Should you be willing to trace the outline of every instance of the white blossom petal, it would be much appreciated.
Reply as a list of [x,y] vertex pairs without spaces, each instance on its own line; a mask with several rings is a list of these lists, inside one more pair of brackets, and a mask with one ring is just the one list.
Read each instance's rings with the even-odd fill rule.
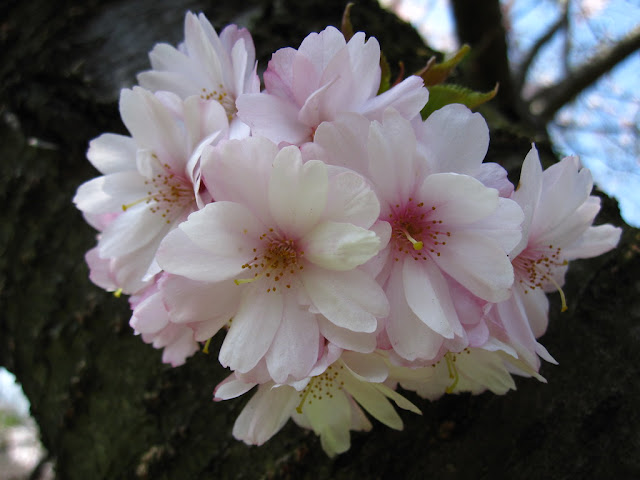
[[407,303],[418,318],[433,331],[446,338],[452,339],[455,335],[463,336],[463,330],[454,307],[446,281],[438,268],[429,260],[420,262],[406,257],[403,263],[403,272],[402,279]]
[[483,219],[495,211],[498,205],[498,191],[488,188],[472,177],[453,173],[440,173],[427,176],[420,188],[418,197],[424,202],[426,207],[433,206],[437,207],[432,217],[443,220],[446,225],[465,225]]
[[435,111],[424,121],[419,131],[420,140],[426,156],[435,168],[434,173],[449,172],[472,175],[479,169],[487,152],[489,143],[489,130],[485,120],[480,114],[471,112],[466,106],[459,104],[449,104]]
[[114,134],[106,133],[92,140],[89,144],[89,148],[87,153],[87,157],[94,167],[100,171],[103,175],[124,171],[135,170],[136,166],[135,161],[137,147],[134,140],[130,137]]
[[305,268],[301,275],[302,282],[315,307],[329,320],[338,326],[357,332],[374,332],[377,327],[377,317],[384,317],[388,312],[388,304],[384,293],[378,284],[365,273],[356,269],[351,271],[339,272],[328,271],[318,268]]
[[432,257],[441,269],[480,298],[493,302],[499,302],[509,297],[509,292],[514,280],[513,268],[509,259],[503,249],[491,239],[481,234],[471,231],[458,231],[447,238],[447,247],[440,250],[441,255]]
[[158,248],[157,259],[160,266],[167,272],[186,277],[190,279],[205,282],[218,282],[234,278],[243,271],[244,259],[235,257],[227,257],[223,255],[216,255],[211,252],[200,247],[191,240],[179,227],[170,232],[164,239]]
[[265,293],[255,286],[249,286],[245,290],[243,298],[220,350],[219,361],[224,366],[245,373],[252,369],[267,352],[272,343],[283,317],[283,296],[276,292]]
[[251,398],[238,417],[232,431],[233,437],[248,444],[261,445],[268,440],[281,429],[290,417],[291,413],[298,399],[296,391],[292,388],[285,386],[272,388],[269,384],[260,386],[255,395]]
[[127,209],[106,227],[99,242],[99,248],[100,254],[103,258],[121,256],[153,243],[157,244],[163,236],[163,232],[168,231],[170,227],[160,215],[151,211],[143,204],[139,204]]
[[215,387],[214,394],[214,401],[226,400],[239,397],[253,388],[257,384],[253,383],[247,383],[237,378],[235,374],[232,374]]
[[403,430],[403,423],[401,418],[386,397],[371,384],[361,381],[349,376],[345,376],[345,388],[364,409],[375,418],[389,427],[398,430]]
[[274,160],[269,186],[269,205],[273,218],[281,229],[296,238],[303,236],[318,223],[324,211],[327,200],[328,180],[326,165],[319,161],[309,161],[303,165],[300,150],[292,146],[281,150]]
[[308,376],[318,358],[320,337],[318,324],[314,315],[305,310],[297,304],[293,295],[285,295],[282,321],[277,331],[273,342],[265,357],[270,375],[276,383],[282,384],[288,382],[292,376],[296,381]]
[[370,353],[374,351],[376,347],[376,337],[374,333],[359,332],[355,332],[351,330],[340,327],[331,322],[321,315],[318,315],[318,323],[320,330],[320,334],[330,342],[335,345],[341,348],[363,353]]
[[403,269],[401,265],[395,267],[392,271],[386,290],[389,299],[391,310],[390,315],[386,321],[386,330],[391,344],[395,352],[403,358],[410,361],[418,359],[430,360],[436,357],[443,343],[443,337],[435,332],[419,319],[409,306],[406,299],[402,276]]
[[380,238],[372,231],[346,223],[322,222],[301,239],[300,243],[305,253],[305,259],[319,266],[330,270],[341,271],[351,270],[356,267],[363,264],[377,254],[380,248]]

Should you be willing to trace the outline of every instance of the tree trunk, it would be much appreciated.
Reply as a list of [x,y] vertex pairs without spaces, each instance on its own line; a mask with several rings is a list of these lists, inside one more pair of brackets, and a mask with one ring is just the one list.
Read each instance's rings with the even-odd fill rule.
[[[209,6],[193,1],[88,1],[8,0],[0,8],[0,38],[3,60],[0,64],[0,199],[0,364],[12,371],[22,384],[60,479],[353,478],[629,478],[640,475],[640,416],[638,410],[640,367],[639,232],[627,227],[619,249],[605,256],[572,264],[566,288],[570,311],[561,314],[557,296],[553,296],[550,327],[542,342],[561,364],[543,366],[547,386],[531,379],[517,378],[518,390],[505,395],[447,396],[433,403],[408,395],[424,412],[421,417],[402,411],[406,430],[398,433],[379,424],[368,434],[352,433],[351,451],[334,459],[326,458],[315,435],[290,423],[263,447],[249,447],[231,437],[231,428],[246,399],[213,404],[212,388],[227,375],[214,356],[198,353],[182,367],[173,369],[160,363],[160,354],[131,333],[127,300],[115,297],[90,284],[83,254],[95,244],[95,234],[70,202],[79,184],[97,175],[84,156],[89,140],[104,132],[125,132],[117,111],[118,90],[135,82],[135,73],[148,68],[147,53],[155,42],[180,42],[185,10],[204,11],[217,28],[234,21],[251,28],[263,69],[272,51],[286,45],[297,47],[307,33],[341,21],[343,1],[213,2]],[[381,9],[371,0],[362,1],[351,11],[354,27],[378,38],[392,65],[403,59],[408,72],[417,70],[431,53],[412,29]],[[492,129],[491,161],[524,158],[532,138]],[[622,225],[615,203],[605,198],[601,220]]]

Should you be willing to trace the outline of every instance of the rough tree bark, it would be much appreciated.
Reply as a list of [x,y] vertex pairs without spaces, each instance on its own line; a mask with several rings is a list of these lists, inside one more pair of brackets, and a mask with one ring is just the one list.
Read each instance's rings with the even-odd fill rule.
[[[183,367],[173,369],[161,364],[159,353],[130,333],[128,302],[103,292],[89,282],[82,254],[95,243],[94,233],[70,202],[78,184],[96,175],[84,157],[88,140],[105,131],[125,133],[116,108],[119,88],[133,84],[135,72],[148,68],[146,53],[156,41],[179,42],[185,9],[203,10],[218,27],[234,21],[251,27],[264,66],[270,52],[284,45],[297,46],[306,33],[340,22],[344,1],[297,2],[293,0],[201,3],[193,0],[88,1],[8,0],[0,8],[0,113],[0,364],[15,373],[25,390],[60,479],[361,478],[627,478],[640,477],[640,416],[638,412],[640,361],[639,232],[626,226],[619,250],[596,259],[573,264],[566,289],[570,311],[560,314],[558,298],[553,297],[550,329],[542,341],[561,365],[542,367],[549,384],[517,378],[518,390],[505,395],[449,396],[433,403],[409,396],[425,413],[420,417],[402,411],[406,431],[396,432],[377,424],[370,434],[353,434],[351,451],[332,460],[324,455],[315,436],[291,424],[261,448],[249,447],[231,438],[231,428],[246,399],[212,404],[212,388],[226,375],[213,357],[198,353]],[[380,10],[372,0],[361,0],[353,11],[354,26],[378,37],[392,64],[403,58],[409,72],[416,70],[430,54],[412,29]],[[545,132],[519,133],[493,125],[490,160],[508,162],[509,157],[523,159],[531,140]],[[623,226],[614,203],[605,198],[601,220]],[[517,113],[502,100],[492,106],[517,125]],[[481,77],[491,77],[491,67]]]

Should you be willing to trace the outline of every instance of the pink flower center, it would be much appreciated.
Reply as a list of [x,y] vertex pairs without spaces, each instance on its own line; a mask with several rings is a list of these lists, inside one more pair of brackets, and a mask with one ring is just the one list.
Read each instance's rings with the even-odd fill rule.
[[568,264],[568,260],[562,260],[561,257],[562,248],[549,245],[546,247],[528,247],[515,258],[512,262],[516,279],[523,287],[525,295],[529,290],[544,289],[546,284],[551,284],[557,289],[561,296],[562,302],[562,312],[567,309],[565,297],[560,285],[554,280],[554,272],[559,268]]
[[528,247],[515,258],[512,263],[514,268],[515,275],[519,282],[525,289],[526,294],[528,289],[533,290],[537,288],[543,289],[546,283],[555,283],[553,276],[555,269],[569,264],[566,260],[561,260],[561,247],[554,248],[552,244],[547,247]]
[[[172,172],[169,165],[165,163],[162,167],[163,172],[147,179],[144,183],[148,187],[147,195],[136,201],[126,205],[122,205],[122,210],[125,211],[133,206],[145,202],[152,213],[158,213],[161,217],[165,219],[167,224],[171,223],[175,217],[181,213],[185,207],[195,205],[195,201],[192,183],[182,177]],[[156,154],[151,155],[157,160]]]
[[295,241],[275,232],[271,227],[268,232],[261,235],[259,239],[264,245],[264,249],[253,248],[255,256],[252,260],[242,265],[242,269],[253,272],[253,277],[246,279],[238,279],[234,280],[237,285],[248,283],[261,279],[267,284],[267,293],[277,291],[278,286],[284,285],[285,288],[290,289],[297,273],[305,268],[301,260],[305,253],[297,247]]
[[391,208],[389,215],[389,221],[392,227],[392,249],[395,255],[393,260],[398,261],[407,254],[416,260],[425,260],[431,256],[440,256],[440,251],[447,243],[447,239],[452,235],[443,225],[443,221],[437,217],[437,206],[426,207],[423,202],[415,203],[414,198],[409,198],[408,202],[403,205],[397,204]]
[[227,114],[228,120],[231,121],[237,112],[235,98],[227,93],[223,84],[219,84],[217,89],[209,90],[203,87],[199,98],[206,100],[215,100],[221,104]]

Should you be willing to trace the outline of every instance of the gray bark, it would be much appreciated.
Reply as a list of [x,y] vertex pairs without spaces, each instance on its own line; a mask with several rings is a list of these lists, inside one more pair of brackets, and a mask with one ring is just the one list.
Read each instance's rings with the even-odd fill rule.
[[[214,386],[227,375],[214,357],[198,353],[183,366],[174,369],[161,364],[160,353],[132,335],[126,298],[117,299],[90,284],[83,254],[95,244],[95,234],[70,202],[78,185],[97,174],[84,157],[88,141],[104,131],[125,133],[117,112],[118,89],[134,84],[136,72],[148,68],[146,54],[156,41],[179,42],[185,9],[203,10],[218,28],[231,21],[248,24],[252,30],[263,66],[271,52],[284,45],[297,46],[306,33],[340,21],[344,3],[335,1],[311,2],[217,2],[207,5],[190,1],[34,2],[6,1],[0,9],[0,47],[4,55],[0,67],[0,311],[0,363],[15,374],[25,390],[60,479],[351,478],[521,478],[534,479],[640,477],[640,421],[638,410],[640,364],[639,231],[626,227],[621,246],[609,255],[572,264],[566,288],[570,311],[560,314],[558,296],[552,296],[551,326],[542,341],[561,364],[543,366],[546,385],[531,379],[517,379],[518,390],[505,395],[449,396],[433,403],[408,395],[423,411],[422,417],[402,411],[406,429],[399,433],[376,423],[371,433],[353,433],[351,451],[332,460],[326,457],[314,435],[290,423],[263,447],[249,447],[231,438],[231,428],[246,399],[214,404],[211,400]],[[417,70],[430,54],[412,29],[379,10],[372,1],[361,1],[353,10],[354,27],[378,37],[392,65],[402,58],[410,71]],[[499,162],[515,156],[523,159],[532,136],[494,128],[489,159]],[[615,203],[605,197],[602,220],[622,225]]]

